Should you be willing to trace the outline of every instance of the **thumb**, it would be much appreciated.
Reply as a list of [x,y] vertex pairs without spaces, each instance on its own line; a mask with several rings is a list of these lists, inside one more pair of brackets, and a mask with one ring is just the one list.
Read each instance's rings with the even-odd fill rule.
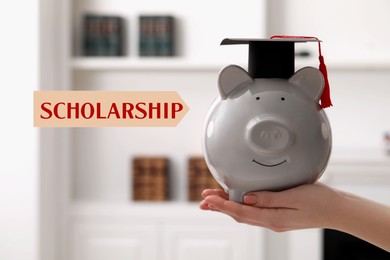
[[261,208],[291,208],[291,197],[286,191],[276,192],[264,191],[261,191],[257,192],[251,192],[245,195],[243,200],[244,204],[254,206]]

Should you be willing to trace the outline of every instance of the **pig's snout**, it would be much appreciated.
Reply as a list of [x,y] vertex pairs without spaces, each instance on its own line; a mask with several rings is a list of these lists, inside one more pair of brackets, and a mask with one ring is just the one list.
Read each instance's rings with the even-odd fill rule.
[[277,117],[269,116],[264,117],[258,117],[250,121],[247,127],[247,141],[252,149],[253,149],[257,152],[266,153],[280,153],[286,151],[292,144],[294,140],[294,136],[292,132],[288,128],[286,124],[283,119]]

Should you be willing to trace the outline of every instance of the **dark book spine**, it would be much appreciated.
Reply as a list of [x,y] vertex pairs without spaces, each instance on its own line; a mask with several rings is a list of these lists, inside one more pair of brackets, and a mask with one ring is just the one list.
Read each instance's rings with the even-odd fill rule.
[[156,158],[152,160],[151,177],[151,191],[150,189],[151,196],[151,200],[156,201],[164,201],[168,199],[168,176],[167,172],[168,168],[168,164],[167,159],[163,158]]
[[154,18],[155,46],[156,51],[155,49],[156,56],[173,56],[174,54],[174,18],[171,16],[158,16]]
[[175,37],[174,33],[175,23],[174,17],[170,16],[139,16],[139,52],[140,56],[174,56],[174,39]]
[[188,171],[189,169],[188,187],[189,191],[188,192],[188,197],[189,201],[199,201],[204,198],[200,195],[204,189],[220,189],[221,187],[211,174],[203,157],[191,157],[189,160],[189,164]]
[[87,15],[84,18],[84,22],[83,43],[83,54],[87,56],[94,56],[98,55],[98,51],[99,47],[98,45],[100,34],[100,25],[99,16]]
[[168,162],[167,158],[142,157],[138,157],[133,159],[133,200],[138,201],[165,201],[169,199],[168,194],[169,185],[168,178]]
[[147,172],[145,162],[146,161],[142,158],[135,158],[133,161],[133,172],[132,176],[133,182],[133,200],[138,201],[147,199],[146,188],[147,181],[145,177],[146,177]]
[[202,176],[201,168],[200,170],[199,163],[199,158],[195,157],[189,158],[189,196],[188,196],[190,201],[197,201],[201,200],[201,195],[202,189],[204,186],[203,180],[201,174]]
[[108,16],[86,15],[84,18],[83,48],[83,54],[86,56],[119,56],[123,55],[123,23],[122,18],[115,16]]
[[122,44],[123,40],[123,24],[122,19],[123,18],[111,16],[113,17],[106,17],[105,19],[104,30],[105,52],[104,54],[108,56],[119,56],[123,55],[123,48]]
[[196,166],[196,163],[195,158],[191,158],[189,159],[188,170],[188,200],[191,201],[196,201],[198,200],[197,196],[198,196],[197,192],[199,189],[199,185],[197,176],[199,175],[199,172]]
[[96,56],[105,56],[106,50],[106,44],[105,37],[106,31],[105,33],[106,25],[106,18],[102,16],[99,16],[97,17],[98,21],[98,34],[96,38],[96,42],[97,52]]
[[140,16],[139,19],[139,55],[142,56],[155,56],[155,48],[154,17],[152,16]]

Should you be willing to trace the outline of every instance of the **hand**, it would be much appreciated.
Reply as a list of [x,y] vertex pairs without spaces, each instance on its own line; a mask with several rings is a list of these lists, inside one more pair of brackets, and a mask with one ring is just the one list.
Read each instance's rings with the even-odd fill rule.
[[271,229],[278,232],[298,229],[311,228],[329,228],[339,230],[353,235],[369,242],[390,252],[390,206],[385,205],[348,193],[331,188],[321,184],[310,184],[300,186],[287,190],[279,192],[271,192],[267,191],[251,192],[245,195],[243,200],[245,204],[240,204],[228,200],[228,194],[221,190],[216,190],[206,189],[202,194],[205,199],[200,203],[200,208],[204,210],[212,210],[220,212],[230,216],[239,222]]
[[271,192],[267,191],[251,192],[244,196],[244,204],[240,204],[228,200],[228,194],[221,190],[216,190],[208,189],[203,191],[202,195],[205,199],[200,204],[200,209],[218,211],[232,217],[238,222],[268,228],[278,232],[296,229],[313,228],[317,227],[326,228],[333,228],[335,221],[335,211],[340,203],[343,192],[331,188],[321,184],[309,184],[279,192]]

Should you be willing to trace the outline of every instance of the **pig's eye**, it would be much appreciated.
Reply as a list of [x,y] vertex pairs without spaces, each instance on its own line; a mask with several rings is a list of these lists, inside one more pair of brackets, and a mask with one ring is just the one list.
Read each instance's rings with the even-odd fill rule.
[[256,97],[256,100],[260,100],[260,97]]
[[283,101],[286,99],[283,97],[280,99]]

